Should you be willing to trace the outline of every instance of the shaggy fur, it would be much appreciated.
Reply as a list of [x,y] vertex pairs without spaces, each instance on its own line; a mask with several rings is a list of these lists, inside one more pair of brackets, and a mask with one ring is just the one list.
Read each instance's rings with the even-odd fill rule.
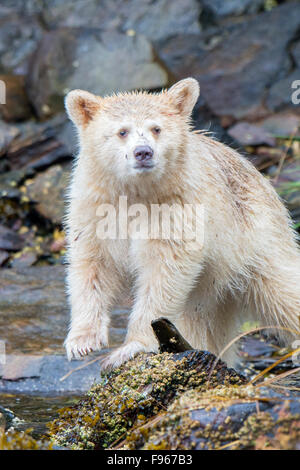
[[[66,98],[66,110],[78,129],[80,149],[74,168],[69,197],[70,202],[67,216],[68,256],[68,290],[71,306],[71,319],[70,330],[65,342],[68,358],[78,357],[108,345],[108,331],[111,307],[131,288],[135,297],[124,345],[112,352],[105,360],[104,367],[115,367],[140,351],[157,351],[157,344],[151,328],[151,320],[161,316],[169,318],[193,347],[208,350],[217,354],[239,331],[242,322],[248,319],[259,320],[262,325],[276,325],[298,330],[300,305],[300,254],[287,210],[268,181],[244,158],[230,148],[201,133],[191,130],[190,116],[199,94],[198,82],[190,78],[179,82],[170,89],[159,94],[129,93],[102,98],[80,90],[71,91]],[[152,204],[205,204],[205,242],[198,250],[191,249],[186,241],[117,239],[113,240],[99,240],[96,233],[98,219],[96,212],[99,204],[109,203],[117,207],[120,194],[128,197],[128,204],[143,203],[148,207]],[[155,167],[150,171],[138,171],[134,169],[134,148],[147,144],[153,149]],[[225,359],[232,365],[236,354],[230,350]],[[124,138],[118,134],[123,128],[129,131]],[[288,341],[288,335],[278,333],[283,341]],[[158,136],[152,130],[158,126],[161,130]]]

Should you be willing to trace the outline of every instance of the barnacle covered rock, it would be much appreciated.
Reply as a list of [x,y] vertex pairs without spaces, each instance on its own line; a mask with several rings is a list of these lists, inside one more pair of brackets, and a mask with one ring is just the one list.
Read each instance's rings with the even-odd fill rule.
[[219,361],[212,372],[215,356],[207,352],[194,350],[176,354],[164,353],[156,355],[150,354],[140,354],[134,359],[126,363],[106,376],[102,376],[100,383],[92,388],[85,397],[75,407],[63,409],[59,418],[51,424],[50,431],[53,441],[57,444],[77,449],[96,449],[107,448],[130,435],[131,431],[143,425],[150,419],[162,412],[166,412],[170,404],[188,390],[193,390],[198,394],[221,385],[235,388],[244,383],[244,379],[232,369],[228,369],[224,363]]

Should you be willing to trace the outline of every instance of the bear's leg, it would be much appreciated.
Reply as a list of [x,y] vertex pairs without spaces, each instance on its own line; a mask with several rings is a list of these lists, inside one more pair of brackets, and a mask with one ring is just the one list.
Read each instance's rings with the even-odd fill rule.
[[127,334],[124,345],[111,353],[102,363],[103,369],[109,369],[118,366],[139,352],[157,351],[158,345],[151,326],[151,321],[160,317],[165,317],[175,324],[184,308],[187,298],[192,289],[197,278],[202,270],[201,261],[201,252],[189,251],[185,249],[184,244],[171,244],[166,241],[154,240],[142,241],[136,254],[137,258],[136,265],[139,266],[136,284],[136,299],[130,316]]
[[68,290],[71,307],[71,320],[69,332],[65,342],[65,346],[69,361],[73,357],[78,358],[108,345],[109,312],[115,300],[118,287],[118,279],[113,269],[108,269],[95,260],[81,259],[77,259],[72,261],[68,269]]

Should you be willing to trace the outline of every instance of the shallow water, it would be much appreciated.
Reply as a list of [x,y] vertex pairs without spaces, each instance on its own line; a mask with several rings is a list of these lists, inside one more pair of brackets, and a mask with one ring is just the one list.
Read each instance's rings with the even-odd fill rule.
[[[6,428],[12,426],[16,429],[22,431],[28,429],[32,429],[32,435],[36,438],[41,437],[47,433],[47,423],[58,417],[58,410],[61,408],[73,405],[81,397],[73,396],[60,396],[56,397],[42,396],[18,395],[0,394],[0,401],[1,405],[0,410],[6,416]],[[4,407],[7,411],[3,410]]]
[[[57,415],[57,410],[74,403],[90,387],[91,376],[98,377],[100,369],[99,362],[89,368],[84,368],[72,375],[70,379],[63,381],[63,387],[56,387],[62,384],[58,379],[66,373],[66,362],[63,342],[67,332],[67,326],[69,315],[69,309],[65,292],[65,271],[63,266],[46,266],[21,269],[0,269],[0,340],[5,341],[6,355],[20,355],[26,359],[37,356],[41,358],[43,364],[33,378],[26,370],[26,361],[22,359],[18,367],[12,366],[17,380],[11,381],[1,379],[1,364],[0,368],[0,407],[9,409],[17,419],[12,419],[12,415],[5,411],[7,426],[12,425],[18,429],[25,429],[32,428],[35,436],[42,436],[46,431],[46,423],[54,419]],[[129,301],[124,299],[124,306],[115,308],[111,316],[110,339],[110,346],[115,347],[121,344],[124,339],[129,309]],[[69,363],[70,369],[75,369],[84,363],[78,361]],[[92,355],[84,360],[88,362],[96,356]]]

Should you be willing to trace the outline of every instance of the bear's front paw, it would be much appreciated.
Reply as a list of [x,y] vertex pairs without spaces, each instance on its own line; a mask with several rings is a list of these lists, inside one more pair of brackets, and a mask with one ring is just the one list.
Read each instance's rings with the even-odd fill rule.
[[153,346],[147,346],[140,342],[136,341],[132,341],[118,348],[104,358],[101,362],[101,370],[108,371],[114,368],[118,367],[125,362],[131,359],[140,352],[147,352],[156,351],[157,347]]
[[79,359],[93,351],[96,351],[108,346],[108,328],[104,328],[99,331],[92,330],[92,329],[80,331],[75,331],[71,330],[68,335],[64,343],[67,355],[69,362],[72,358]]

